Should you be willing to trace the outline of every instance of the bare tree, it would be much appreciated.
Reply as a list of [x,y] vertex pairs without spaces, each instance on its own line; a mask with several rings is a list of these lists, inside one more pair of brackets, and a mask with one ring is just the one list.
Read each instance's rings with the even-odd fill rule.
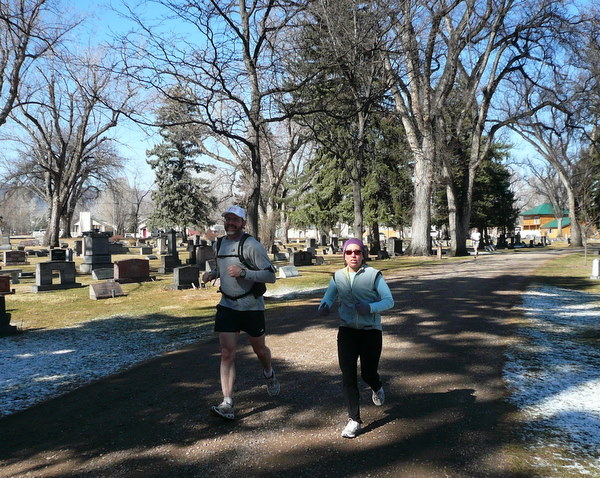
[[[281,36],[295,15],[297,4],[272,0],[256,0],[236,3],[219,0],[194,0],[180,3],[163,0],[156,0],[177,21],[177,28],[169,31],[166,13],[158,26],[142,18],[133,11],[129,11],[128,16],[137,22],[139,30],[123,40],[125,69],[130,77],[164,97],[187,104],[197,110],[193,120],[204,129],[204,137],[196,140],[203,145],[202,154],[227,165],[241,177],[248,188],[244,193],[243,204],[247,206],[249,231],[257,236],[263,169],[263,143],[269,123],[281,121],[286,115],[280,115],[275,108],[276,101],[283,92],[280,62],[286,48]],[[193,95],[173,96],[174,91],[190,91]],[[186,29],[185,35],[175,35],[169,32]],[[137,116],[138,121],[152,123],[149,119]]]
[[103,97],[110,94],[112,102],[119,98],[121,111],[134,94],[125,87],[121,88],[117,79],[101,66],[93,54],[79,60],[72,57],[62,61],[55,59],[36,69],[36,78],[41,88],[26,95],[21,93],[20,108],[10,116],[22,131],[21,140],[25,146],[18,161],[10,166],[13,172],[11,177],[14,182],[25,181],[26,185],[39,194],[48,204],[48,225],[45,242],[52,246],[58,245],[60,221],[66,219],[69,224],[77,202],[82,196],[86,183],[92,180],[110,180],[111,174],[122,161],[115,153],[106,134],[112,128],[116,127],[119,111],[105,109]]
[[[515,2],[511,0],[487,1],[476,0],[432,1],[401,2],[392,14],[396,16],[394,46],[388,60],[388,70],[394,83],[393,90],[395,105],[405,129],[414,160],[414,207],[412,223],[412,240],[408,252],[414,255],[428,255],[429,249],[431,199],[434,171],[443,169],[449,186],[456,181],[447,162],[452,157],[446,150],[449,132],[456,138],[470,138],[468,164],[463,169],[465,198],[460,205],[452,188],[447,186],[453,254],[460,255],[466,252],[466,234],[469,226],[473,183],[475,174],[493,142],[494,134],[515,117],[489,117],[504,97],[501,86],[505,79],[509,85],[515,75],[530,75],[534,68],[526,69],[527,64],[550,60],[544,34],[556,30],[555,25],[560,19],[556,9],[560,3],[553,0]],[[459,94],[463,100],[460,110],[452,113],[453,123],[448,125],[448,108],[453,94]]]
[[29,73],[33,66],[43,58],[52,53],[53,49],[62,41],[65,34],[75,27],[78,23],[73,16],[67,21],[63,11],[59,10],[57,2],[50,0],[3,0],[0,4],[0,126],[4,125],[15,105]]

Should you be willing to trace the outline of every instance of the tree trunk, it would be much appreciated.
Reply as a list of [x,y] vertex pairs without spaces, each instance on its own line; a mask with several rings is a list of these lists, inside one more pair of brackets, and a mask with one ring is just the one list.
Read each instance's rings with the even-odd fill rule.
[[46,242],[45,246],[54,247],[59,247],[59,239],[61,215],[61,211],[62,207],[60,203],[58,195],[53,195],[48,216],[48,225],[44,241]]
[[406,250],[406,255],[417,256],[426,256],[430,255],[431,204],[434,148],[431,143],[428,148],[421,151],[413,151],[415,160],[414,173],[414,206],[412,218],[412,234],[410,246]]
[[369,252],[372,254],[378,254],[381,250],[379,226],[378,220],[374,220],[371,226],[371,232],[370,247]]
[[571,222],[570,227],[571,232],[571,236],[570,247],[583,247],[583,243],[581,229],[576,213],[575,196],[572,188],[567,188],[568,199],[569,209],[569,217]]

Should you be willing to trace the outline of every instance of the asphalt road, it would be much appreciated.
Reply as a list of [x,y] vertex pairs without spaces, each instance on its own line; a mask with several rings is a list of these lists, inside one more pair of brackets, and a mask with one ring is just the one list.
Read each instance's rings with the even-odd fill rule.
[[[364,432],[352,441],[339,436],[346,421],[336,354],[336,314],[321,319],[315,312],[319,297],[309,298],[293,306],[279,302],[267,311],[268,339],[283,393],[274,399],[267,395],[258,362],[243,338],[240,342],[236,399],[237,421],[225,422],[208,415],[208,408],[220,401],[218,341],[214,337],[0,420],[0,477],[369,477],[523,477],[510,471],[510,457],[505,453],[514,439],[501,376],[504,349],[512,338],[520,297],[537,266],[561,252],[536,249],[507,254],[486,255],[451,263],[444,260],[437,266],[385,275],[397,303],[384,317],[384,348],[380,370],[386,390],[386,405],[374,407],[366,385],[361,398]],[[385,269],[385,261],[374,262],[372,266]]]

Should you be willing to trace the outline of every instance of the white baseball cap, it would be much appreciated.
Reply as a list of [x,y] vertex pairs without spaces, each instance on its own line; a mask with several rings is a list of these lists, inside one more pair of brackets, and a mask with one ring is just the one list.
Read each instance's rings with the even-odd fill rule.
[[223,217],[228,214],[233,214],[239,217],[243,220],[246,220],[246,213],[244,209],[238,206],[230,206],[222,215]]

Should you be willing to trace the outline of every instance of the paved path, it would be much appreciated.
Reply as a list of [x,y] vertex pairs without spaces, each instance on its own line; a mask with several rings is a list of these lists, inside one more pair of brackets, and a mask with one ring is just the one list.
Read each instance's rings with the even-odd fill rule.
[[384,318],[384,350],[381,369],[386,389],[386,404],[380,408],[373,406],[366,386],[361,397],[365,432],[352,441],[338,436],[346,421],[336,356],[336,317],[318,318],[314,312],[319,298],[308,299],[291,307],[284,302],[268,310],[269,337],[283,393],[274,400],[267,396],[258,365],[244,339],[238,358],[237,421],[230,423],[208,416],[208,407],[220,400],[218,377],[218,345],[215,338],[166,355],[128,371],[0,420],[0,477],[235,477],[364,477],[368,476],[419,477],[519,477],[508,472],[508,460],[503,452],[512,440],[506,425],[510,410],[503,399],[505,393],[501,379],[503,351],[513,332],[512,320],[528,277],[537,266],[560,252],[536,250],[492,255],[451,263],[386,275],[397,304]]

